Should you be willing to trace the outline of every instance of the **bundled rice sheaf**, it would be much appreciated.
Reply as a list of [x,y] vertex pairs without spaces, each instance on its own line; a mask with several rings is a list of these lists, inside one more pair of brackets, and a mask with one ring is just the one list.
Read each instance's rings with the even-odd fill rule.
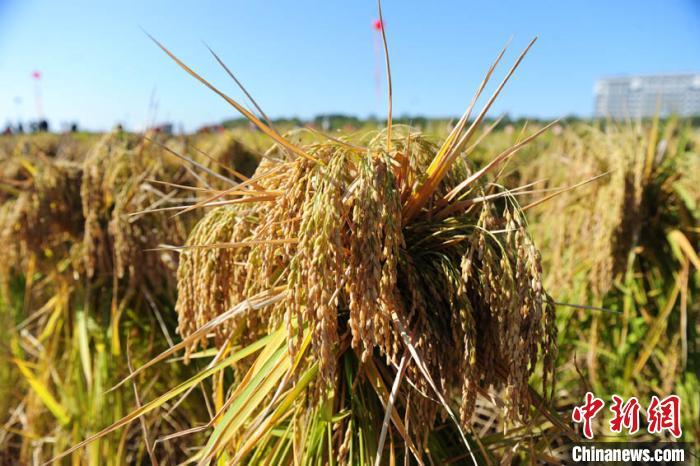
[[167,288],[173,296],[177,256],[173,251],[148,252],[162,244],[183,242],[188,228],[182,217],[171,221],[167,212],[136,216],[130,214],[162,205],[168,206],[168,195],[149,182],[156,178],[169,178],[179,182],[178,174],[186,173],[179,164],[173,169],[165,164],[161,155],[146,148],[147,144],[123,134],[108,134],[100,141],[78,162],[52,157],[18,148],[10,159],[11,165],[7,178],[12,191],[2,207],[2,237],[10,246],[4,253],[4,263],[23,273],[26,259],[38,253],[48,269],[54,267],[56,261],[71,257],[70,273],[84,274],[91,280],[115,277],[133,286],[146,284],[155,293]]
[[[209,205],[225,205],[213,209],[196,225],[181,253],[178,279],[179,332],[190,355],[213,339],[221,355],[229,348],[250,345],[285,328],[288,356],[292,362],[276,393],[265,398],[270,405],[256,422],[235,429],[226,423],[215,431],[234,442],[231,447],[239,461],[252,451],[248,435],[276,405],[279,392],[301,377],[309,388],[300,392],[310,408],[292,415],[295,431],[310,422],[309,413],[330,403],[333,414],[353,412],[356,385],[365,386],[372,377],[360,374],[369,367],[398,382],[393,402],[405,415],[410,438],[403,438],[419,462],[429,437],[441,421],[454,396],[460,399],[461,424],[468,427],[478,393],[505,390],[505,419],[525,419],[532,408],[532,390],[528,383],[540,361],[545,389],[550,387],[556,350],[555,311],[542,285],[541,257],[527,233],[525,220],[513,195],[487,180],[487,175],[545,129],[498,154],[485,168],[476,171],[468,162],[469,143],[493,98],[469,126],[470,108],[441,146],[408,128],[393,127],[358,145],[343,138],[298,146],[289,142],[249,112],[240,110],[278,143],[248,181],[211,197]],[[347,462],[349,445],[359,441],[356,422],[340,422],[331,449],[321,456]],[[226,442],[212,439],[198,457],[201,465],[221,452]],[[243,402],[235,398],[255,376],[249,372],[226,404]],[[340,393],[346,381],[352,385],[349,399]],[[295,441],[295,455],[311,449]],[[361,372],[350,377],[351,366],[357,361]],[[265,443],[255,446],[258,456],[265,448]],[[390,435],[403,436],[399,427]],[[211,85],[180,63],[189,73]]]
[[[605,175],[593,184],[560,194],[533,214],[537,220],[533,226],[536,236],[547,246],[549,281],[565,287],[581,282],[576,277],[585,274],[591,296],[599,299],[612,289],[628,269],[631,254],[649,258],[666,249],[668,260],[654,260],[659,265],[672,262],[674,256],[665,237],[675,229],[686,236],[689,244],[697,250],[698,190],[691,187],[700,180],[697,153],[693,150],[689,132],[673,119],[663,127],[647,128],[641,125],[617,127],[611,124],[604,130],[592,127],[566,131],[555,145],[535,161],[521,168],[521,183],[545,179],[552,186],[567,184],[572,173],[585,179]],[[566,221],[556,221],[565,216]]]
[[80,208],[80,196],[79,189],[82,177],[82,168],[73,162],[61,161],[56,162],[40,158],[35,160],[24,159],[21,164],[24,170],[17,171],[14,186],[16,190],[15,195],[4,201],[0,209],[0,240],[6,245],[0,253],[0,262],[6,279],[11,270],[16,272],[24,270],[28,260],[40,259],[54,265],[59,261],[72,256],[71,251],[75,242],[79,238],[83,220]]
[[107,135],[86,157],[84,164],[85,178],[81,188],[82,208],[85,218],[84,238],[86,271],[89,277],[109,277],[113,274],[120,279],[125,279],[133,286],[146,284],[154,293],[173,288],[167,282],[173,277],[177,262],[177,258],[172,251],[148,251],[162,244],[176,243],[186,237],[187,227],[182,218],[170,219],[168,212],[155,212],[149,215],[130,215],[159,206],[169,197],[150,182],[154,179],[160,179],[166,176],[175,179],[177,171],[169,170],[162,157],[149,155],[149,142],[143,141],[136,144],[126,140],[122,134]]
[[[153,180],[166,179],[178,184],[217,183],[204,175],[195,177],[157,143],[120,132],[106,135],[91,149],[79,157],[74,150],[54,146],[48,154],[43,135],[17,138],[4,154],[0,184],[5,194],[0,209],[0,310],[3,324],[0,357],[8,363],[0,375],[0,394],[3,400],[0,422],[0,462],[41,463],[70,445],[76,438],[103,428],[122,416],[122,403],[134,404],[134,395],[104,391],[129,373],[123,350],[129,337],[140,336],[138,345],[130,344],[133,360],[137,365],[168,346],[175,319],[162,312],[174,303],[177,254],[171,249],[158,249],[161,244],[183,242],[197,212],[174,217],[168,208],[183,201],[180,189]],[[116,441],[111,439],[89,453],[89,464],[139,463],[145,446],[137,430]],[[167,369],[167,376],[154,378],[150,383],[154,388],[173,381],[189,368],[173,367]],[[171,425],[197,419],[198,403],[188,403],[196,408],[186,414],[170,413]],[[159,455],[163,461],[176,463],[183,454],[168,446]],[[76,464],[87,460],[80,451],[71,458]],[[164,143],[176,146],[178,141],[170,140]]]
[[[529,239],[516,203],[505,195],[500,202],[467,202],[460,211],[431,218],[425,214],[406,222],[400,199],[409,199],[439,148],[411,132],[403,139],[394,139],[394,158],[382,148],[386,136],[374,139],[365,151],[335,142],[317,144],[304,149],[315,161],[304,159],[262,164],[256,190],[272,193],[270,200],[223,207],[211,211],[195,228],[181,257],[178,309],[181,335],[186,336],[241,301],[282,284],[287,284],[287,297],[261,316],[253,312],[216,329],[220,345],[232,334],[260,336],[284,322],[287,327],[292,355],[298,348],[303,328],[308,325],[313,333],[314,360],[318,360],[326,383],[333,384],[342,335],[364,359],[376,354],[396,363],[403,348],[399,327],[402,323],[416,334],[416,347],[422,350],[434,377],[446,387],[462,386],[465,422],[470,416],[477,387],[505,384],[509,389],[513,406],[526,407],[524,391],[541,349],[550,359],[553,351],[552,308],[542,287],[539,253]],[[435,205],[472,173],[465,160],[460,158],[426,203]],[[472,197],[484,197],[486,185],[469,186]]]

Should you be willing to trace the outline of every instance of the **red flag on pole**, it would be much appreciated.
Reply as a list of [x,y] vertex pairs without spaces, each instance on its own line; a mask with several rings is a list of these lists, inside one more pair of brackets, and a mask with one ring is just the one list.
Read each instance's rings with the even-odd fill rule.
[[39,70],[35,70],[31,72],[31,76],[35,83],[34,85],[35,97],[35,102],[37,113],[37,115],[40,120],[44,118],[43,111],[42,99],[41,94],[41,82],[40,82],[42,75]]
[[381,97],[381,46],[382,41],[381,37],[383,25],[381,19],[376,19],[372,21],[374,41],[375,61],[374,77],[376,97],[378,102],[380,101]]

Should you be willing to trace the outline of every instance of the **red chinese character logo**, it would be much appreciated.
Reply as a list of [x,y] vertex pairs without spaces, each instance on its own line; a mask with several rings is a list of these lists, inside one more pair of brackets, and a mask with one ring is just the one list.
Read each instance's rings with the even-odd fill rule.
[[591,439],[593,438],[592,427],[592,421],[599,411],[603,408],[605,404],[603,400],[595,397],[592,393],[587,392],[585,396],[585,401],[584,405],[575,407],[572,413],[572,420],[577,423],[583,422],[583,433],[586,438]]
[[622,427],[626,428],[630,434],[636,433],[639,429],[639,415],[640,405],[636,397],[631,397],[623,406],[623,399],[616,395],[612,395],[613,404],[609,409],[614,413],[614,417],[609,422],[611,431],[619,434],[622,430]]
[[666,429],[676,438],[681,437],[680,410],[680,398],[676,395],[671,395],[660,401],[657,396],[653,396],[647,412],[648,428],[648,433],[660,433]]

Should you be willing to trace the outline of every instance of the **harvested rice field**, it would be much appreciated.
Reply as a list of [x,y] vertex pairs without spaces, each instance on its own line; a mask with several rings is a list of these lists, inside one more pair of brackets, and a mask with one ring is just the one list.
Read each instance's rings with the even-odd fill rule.
[[[6,134],[0,139],[0,465],[512,465],[564,463],[592,429],[600,442],[685,442],[687,453],[700,452],[700,360],[698,356],[700,317],[700,132],[691,119],[669,114],[621,121],[610,118],[517,122],[492,117],[492,109],[538,45],[533,40],[517,53],[504,49],[486,68],[461,117],[418,123],[392,117],[391,50],[379,6],[378,47],[388,86],[386,117],[330,129],[326,124],[272,121],[235,77],[245,99],[214,85],[156,39],[149,45],[179,78],[189,77],[190,92],[221,97],[247,123],[197,132],[172,132],[164,130]],[[677,414],[683,432],[647,427],[653,401],[680,399]],[[626,423],[642,422],[638,432],[610,430],[612,397],[640,400],[641,413],[627,416]],[[608,403],[599,416],[579,420],[588,392]]]

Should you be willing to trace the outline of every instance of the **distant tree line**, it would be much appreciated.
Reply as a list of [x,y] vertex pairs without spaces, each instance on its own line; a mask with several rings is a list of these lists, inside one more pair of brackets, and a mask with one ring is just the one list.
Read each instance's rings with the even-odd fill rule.
[[[385,119],[370,115],[364,119],[356,116],[338,113],[317,115],[308,121],[297,117],[271,119],[274,125],[282,127],[297,127],[308,125],[328,131],[366,128],[367,127],[378,127],[385,124]],[[424,129],[430,126],[447,124],[458,120],[458,115],[452,118],[446,117],[434,117],[402,115],[394,117],[393,122],[397,124],[402,124]],[[540,125],[547,124],[554,120],[534,117],[513,117],[504,115],[495,129],[502,129],[508,126],[520,127],[526,123],[533,125]],[[566,125],[584,122],[596,122],[602,125],[606,124],[608,120],[604,118],[585,118],[574,115],[569,115],[559,119],[562,125]],[[226,120],[221,124],[226,129],[241,128],[251,127],[250,121],[242,117]],[[683,118],[687,123],[694,127],[700,127],[700,116]],[[492,117],[484,119],[486,124],[493,123],[497,118]]]

